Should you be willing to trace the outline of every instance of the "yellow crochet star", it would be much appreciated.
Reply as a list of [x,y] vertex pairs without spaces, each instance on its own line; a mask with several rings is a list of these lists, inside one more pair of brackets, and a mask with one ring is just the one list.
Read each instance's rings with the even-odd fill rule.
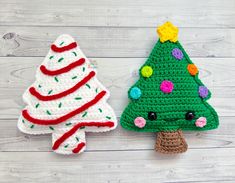
[[178,39],[178,28],[174,26],[171,22],[167,22],[165,23],[161,26],[157,28],[157,33],[159,34],[160,40],[162,43],[169,40],[169,41],[174,42],[176,42]]

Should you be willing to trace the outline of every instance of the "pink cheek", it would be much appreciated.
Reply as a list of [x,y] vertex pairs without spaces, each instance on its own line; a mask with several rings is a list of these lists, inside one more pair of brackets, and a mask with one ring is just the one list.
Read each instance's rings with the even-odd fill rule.
[[207,119],[205,117],[201,117],[197,119],[195,123],[196,126],[201,128],[205,126],[207,123]]
[[146,124],[146,120],[142,117],[137,117],[134,121],[135,126],[137,126],[139,128],[143,128]]

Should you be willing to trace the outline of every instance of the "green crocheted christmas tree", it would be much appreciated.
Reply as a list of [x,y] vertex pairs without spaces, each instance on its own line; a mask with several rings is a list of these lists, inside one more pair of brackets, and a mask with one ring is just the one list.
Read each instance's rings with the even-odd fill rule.
[[219,123],[217,114],[215,111],[207,102],[211,95],[210,92],[198,78],[198,69],[192,62],[178,40],[178,28],[173,25],[168,21],[157,29],[160,38],[154,47],[148,59],[139,71],[140,79],[128,90],[128,95],[130,102],[124,111],[121,117],[121,123],[122,127],[131,130],[141,132],[158,132],[156,146],[156,150],[163,153],[176,153],[185,152],[187,149],[187,144],[184,139],[182,130],[189,130],[202,131],[217,128]]

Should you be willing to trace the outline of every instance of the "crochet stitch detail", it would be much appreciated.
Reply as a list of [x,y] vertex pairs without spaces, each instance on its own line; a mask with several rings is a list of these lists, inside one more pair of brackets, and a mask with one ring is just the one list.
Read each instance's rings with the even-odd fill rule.
[[159,34],[159,38],[162,43],[167,42],[165,41],[170,41],[175,43],[178,39],[178,28],[174,26],[171,22],[167,22],[161,26],[157,28],[157,33]]
[[72,37],[68,35],[61,35],[56,39],[43,62],[36,72],[36,80],[26,91],[23,95],[24,101],[27,105],[22,111],[18,121],[18,128],[23,132],[29,134],[52,134],[52,146],[54,152],[62,154],[71,154],[83,152],[86,148],[86,132],[105,132],[115,129],[117,125],[117,119],[113,110],[107,102],[110,95],[108,90],[100,83],[96,77],[96,71],[89,61],[80,49]]
[[[181,131],[186,130],[203,131],[217,128],[219,124],[218,116],[216,112],[207,102],[211,95],[210,91],[207,89],[198,77],[198,69],[193,63],[177,39],[178,29],[170,23],[168,22],[158,28],[159,39],[152,50],[147,60],[139,70],[139,80],[132,86],[128,92],[130,102],[123,112],[121,116],[120,122],[123,128],[134,131],[143,132],[160,132],[159,138],[163,138],[163,140],[158,139],[157,148],[160,148],[160,152],[169,153],[185,152],[187,149],[187,145],[184,139]],[[143,72],[143,68],[145,68],[149,66],[152,70],[152,74],[147,77]],[[138,97],[138,101],[132,94],[133,88],[138,88],[138,93],[142,93]],[[174,143],[169,139],[178,139],[178,143]],[[173,147],[174,145],[179,145],[175,150]],[[141,123],[145,120],[144,125]],[[172,147],[170,143],[173,143]],[[167,147],[161,147],[165,145]]]
[[149,66],[144,66],[141,70],[141,74],[142,76],[147,78],[151,76],[153,73],[153,69]]

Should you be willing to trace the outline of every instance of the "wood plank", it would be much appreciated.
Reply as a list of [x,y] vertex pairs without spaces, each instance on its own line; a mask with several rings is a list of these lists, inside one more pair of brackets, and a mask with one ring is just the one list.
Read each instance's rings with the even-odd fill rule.
[[[87,133],[86,137],[87,141],[87,151],[103,151],[132,150],[153,150],[155,145],[156,137],[156,133],[144,133],[134,132],[128,131],[124,129],[119,125],[117,129],[113,131],[105,133]],[[0,132],[0,152],[11,151],[15,151],[19,152],[24,151],[41,151],[39,152],[51,151],[51,135],[39,135],[35,136],[21,133],[16,126],[18,120],[0,120],[0,129],[5,129]],[[189,146],[189,149],[201,149],[230,148],[235,148],[235,117],[220,117],[220,126],[217,130],[213,130],[204,132],[184,132],[186,140]]]
[[[42,27],[1,26],[0,33],[2,37],[0,40],[0,56],[45,56],[51,43],[55,40],[58,35],[65,33],[73,35],[80,45],[85,54],[89,57],[147,57],[153,46],[156,42],[158,38],[156,34],[155,28],[126,28],[122,27],[118,28],[112,27],[110,28],[104,27]],[[191,57],[235,57],[235,45],[233,40],[235,40],[235,29],[222,29],[218,28],[212,29],[204,28],[206,29],[192,28],[180,28],[179,39]]]
[[8,183],[15,182],[55,182],[59,183],[64,182],[77,182],[88,183],[92,182],[101,183],[105,182],[110,183],[129,183],[144,182],[148,183],[157,182],[166,182],[177,183],[182,182],[186,183],[207,182],[234,182],[235,178],[234,174],[235,170],[235,148],[228,149],[209,149],[191,150],[184,154],[176,156],[158,154],[152,151],[122,151],[100,152],[93,152],[85,153],[80,156],[61,156],[50,153],[38,152],[21,153],[15,152],[0,153],[0,175],[1,179]]
[[235,2],[231,0],[222,1],[218,0],[197,0],[196,2],[192,0],[186,0],[176,1],[172,0],[158,1],[147,0],[143,1],[139,0],[122,0],[114,1],[102,0],[98,1],[94,0],[84,1],[79,0],[75,1],[69,1],[57,0],[55,4],[53,0],[41,0],[36,2],[24,0],[19,1],[13,0],[1,0],[3,8],[0,9],[0,25],[25,25],[56,26],[117,26],[140,27],[153,27],[160,24],[165,21],[169,20],[181,27],[235,27],[235,16],[234,12],[235,6]]
[[[22,100],[22,94],[31,83],[35,80],[34,77],[36,71],[36,67],[42,62],[43,58],[37,57],[24,57],[20,58],[14,57],[9,58],[1,56],[0,61],[1,70],[0,75],[0,104],[1,108],[0,113],[0,119],[8,119],[6,118],[14,119],[18,118],[20,111],[23,107],[25,105]],[[233,58],[193,58],[193,60],[200,70],[200,77],[205,84],[212,92],[213,96],[208,102],[214,106],[221,116],[234,116],[235,102],[235,63]],[[111,94],[110,102],[119,117],[128,102],[127,95],[127,91],[134,83],[138,78],[138,70],[147,58],[93,58],[92,61],[98,70],[98,77],[103,84],[110,90]]]
[[[199,1],[187,0],[176,1],[172,0],[159,1],[145,0],[120,0],[116,1],[102,0],[77,1],[47,0],[29,1],[1,0],[0,17],[0,127],[0,182],[56,182],[109,183],[166,182],[177,183],[181,182],[190,183],[206,183],[235,182],[235,125],[234,121],[235,99],[235,64],[234,60],[235,54],[235,13],[235,0],[222,1],[218,0]],[[215,107],[220,116],[220,129],[204,132],[184,132],[189,148],[187,153],[173,156],[158,154],[153,149],[156,137],[155,133],[140,133],[127,131],[119,126],[116,130],[105,133],[87,133],[87,151],[80,156],[62,156],[51,152],[51,136],[33,136],[21,133],[16,127],[17,119],[21,110],[25,105],[22,100],[22,92],[34,81],[35,69],[42,61],[51,43],[59,34],[68,33],[74,36],[78,41],[86,55],[91,58],[93,63],[98,69],[98,77],[101,81],[111,92],[110,103],[119,117],[127,102],[127,90],[138,78],[138,69],[144,62],[156,41],[155,26],[160,24],[169,19],[180,28],[180,41],[199,68],[201,77],[203,81],[213,93],[213,97],[209,102]]]

